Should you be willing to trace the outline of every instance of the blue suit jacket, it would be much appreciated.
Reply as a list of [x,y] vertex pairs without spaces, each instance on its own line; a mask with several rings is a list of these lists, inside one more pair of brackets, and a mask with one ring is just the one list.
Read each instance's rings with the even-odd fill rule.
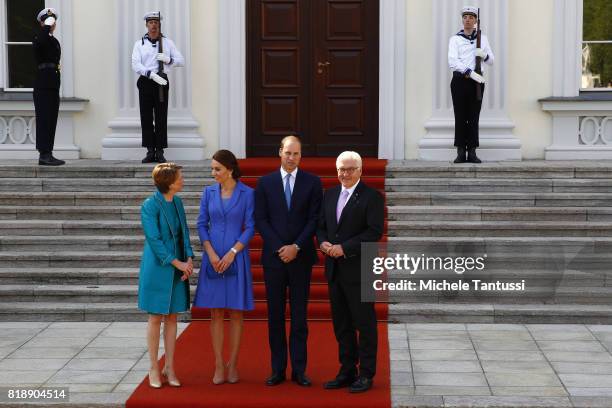
[[262,257],[262,263],[264,267],[274,267],[281,268],[284,264],[277,255],[277,251],[284,245],[297,244],[300,248],[296,259],[289,264],[314,265],[317,261],[317,256],[313,238],[316,231],[322,197],[322,185],[320,179],[316,176],[298,169],[289,209],[287,208],[282,177],[280,169],[259,179],[255,193],[255,222],[264,242]]

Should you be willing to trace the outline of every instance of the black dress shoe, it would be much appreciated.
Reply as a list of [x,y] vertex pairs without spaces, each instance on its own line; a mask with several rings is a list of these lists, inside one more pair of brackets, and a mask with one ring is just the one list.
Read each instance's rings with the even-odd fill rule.
[[165,163],[167,162],[165,156],[164,158],[164,153],[163,149],[157,149],[155,153],[155,161],[159,163]]
[[273,372],[271,376],[267,378],[266,383],[267,386],[275,386],[280,384],[285,381],[286,377],[284,373],[280,372]]
[[292,375],[291,380],[296,383],[296,384],[304,387],[308,387],[312,385],[312,383],[310,379],[303,373],[295,373],[293,374]]
[[333,380],[325,382],[323,386],[324,386],[325,389],[337,389],[349,386],[355,382],[355,376],[351,375],[339,375]]
[[65,164],[65,161],[53,157],[52,153],[41,153],[39,159],[39,165],[52,166],[60,166]]
[[466,151],[465,147],[457,147],[457,156],[455,160],[454,159],[454,163],[458,164],[459,163],[466,163]]
[[156,157],[155,150],[150,148],[149,148],[147,152],[146,156],[143,160],[142,158],[142,163],[153,163],[156,161]]
[[373,383],[373,379],[372,379],[365,377],[361,376],[351,384],[349,388],[349,392],[352,393],[359,393],[367,391],[372,387]]
[[481,160],[477,157],[476,152],[476,148],[471,148],[468,150],[467,161],[470,163],[474,163],[476,164],[481,163]]

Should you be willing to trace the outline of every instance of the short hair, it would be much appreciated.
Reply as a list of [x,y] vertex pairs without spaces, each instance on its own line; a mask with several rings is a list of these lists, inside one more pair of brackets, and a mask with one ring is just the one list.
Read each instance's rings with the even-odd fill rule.
[[299,137],[295,135],[288,135],[281,140],[280,145],[280,149],[282,150],[287,142],[290,141],[297,141],[300,145],[301,148],[302,143]]
[[360,155],[356,152],[352,151],[344,151],[337,157],[336,164],[336,168],[339,168],[341,162],[345,160],[353,160],[357,162],[358,163],[358,167],[361,168],[362,166],[362,159]]
[[238,162],[235,156],[232,152],[228,150],[222,149],[214,153],[212,159],[218,162],[228,169],[228,170],[232,171],[232,178],[236,180],[241,177],[241,173]]
[[159,191],[163,194],[167,193],[169,191],[169,187],[178,179],[179,172],[183,167],[174,163],[168,162],[170,163],[161,163],[156,165],[152,172],[152,177],[155,185]]

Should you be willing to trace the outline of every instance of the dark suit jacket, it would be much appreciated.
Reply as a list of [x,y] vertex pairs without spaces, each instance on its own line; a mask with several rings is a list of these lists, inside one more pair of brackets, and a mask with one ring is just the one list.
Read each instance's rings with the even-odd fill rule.
[[320,244],[327,241],[333,244],[340,244],[346,256],[337,259],[327,256],[325,260],[325,272],[328,280],[340,279],[345,282],[356,283],[361,282],[361,243],[379,241],[383,233],[384,223],[384,199],[379,192],[360,181],[344,208],[339,222],[336,221],[336,208],[342,186],[337,186],[326,191],[323,200],[317,233],[317,238]]
[[279,170],[260,178],[257,185],[255,195],[255,219],[256,227],[264,241],[262,257],[262,263],[264,267],[274,267],[279,268],[285,265],[277,255],[277,251],[284,245],[297,244],[300,248],[297,257],[289,266],[297,264],[312,266],[317,260],[317,254],[313,239],[316,231],[322,196],[322,185],[320,179],[316,176],[298,169],[291,200],[290,210],[288,210],[285,198],[283,181]]
[[34,38],[33,43],[34,54],[36,63],[35,69],[37,73],[34,85],[34,88],[43,89],[60,89],[60,70],[53,68],[48,68],[38,69],[38,65],[45,63],[60,64],[61,52],[61,47],[59,41],[53,36],[49,36],[50,26],[44,26]]

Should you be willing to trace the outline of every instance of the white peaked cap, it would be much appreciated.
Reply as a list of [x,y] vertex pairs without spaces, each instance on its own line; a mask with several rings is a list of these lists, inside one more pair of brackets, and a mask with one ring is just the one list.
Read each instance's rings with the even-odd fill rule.
[[44,16],[45,18],[48,16],[55,16],[56,19],[59,19],[59,16],[55,8],[45,8],[38,13],[37,18],[38,21],[43,21],[41,20]]

